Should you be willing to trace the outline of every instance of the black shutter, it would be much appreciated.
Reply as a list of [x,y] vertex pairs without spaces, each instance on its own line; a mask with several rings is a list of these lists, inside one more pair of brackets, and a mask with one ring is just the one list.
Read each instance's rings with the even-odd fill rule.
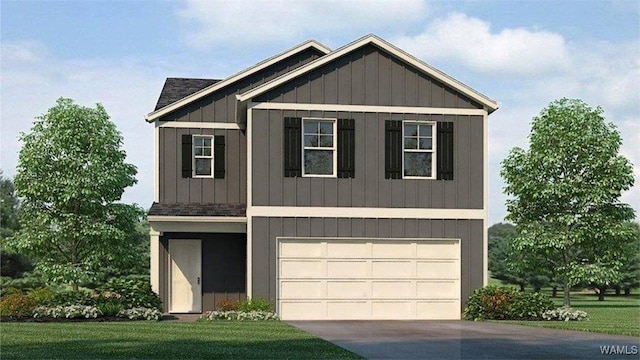
[[187,134],[183,134],[182,137],[182,178],[191,178],[192,176],[192,135]]
[[453,122],[437,122],[437,179],[444,180],[453,180],[454,167],[454,138]]
[[338,159],[337,168],[337,178],[355,178],[355,123],[354,119],[338,119],[337,144],[338,153],[337,154]]
[[214,178],[219,179],[223,179],[225,176],[225,136],[214,136]]
[[387,120],[385,123],[385,179],[402,179],[402,153],[403,149],[402,142],[402,120]]
[[284,119],[284,177],[295,177],[302,176],[302,145],[301,124],[302,118],[286,117]]

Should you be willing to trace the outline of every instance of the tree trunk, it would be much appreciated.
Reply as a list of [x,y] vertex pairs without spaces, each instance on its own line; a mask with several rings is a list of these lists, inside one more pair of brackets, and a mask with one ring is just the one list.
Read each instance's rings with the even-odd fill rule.
[[569,307],[570,305],[570,288],[568,280],[569,279],[565,277],[563,280],[563,305]]
[[631,288],[628,287],[624,289],[624,294],[625,296],[629,296],[631,291]]
[[621,294],[621,290],[620,286],[615,286],[615,294],[616,296],[620,296]]
[[73,291],[78,291],[78,284],[77,282],[73,282],[72,285]]
[[604,299],[605,293],[607,288],[605,287],[598,287],[598,301],[604,301]]
[[521,283],[520,285],[519,283],[520,289],[520,291],[523,292],[525,291],[525,284]]
[[557,286],[553,286],[552,289],[552,296],[553,298],[557,297],[558,286],[557,288]]
[[541,287],[539,285],[535,285],[537,286],[534,286],[534,292],[539,293],[541,291]]

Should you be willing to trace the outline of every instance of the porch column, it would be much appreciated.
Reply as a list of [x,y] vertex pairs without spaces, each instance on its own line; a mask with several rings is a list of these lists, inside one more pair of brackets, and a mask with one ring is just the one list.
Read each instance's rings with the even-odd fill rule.
[[160,266],[160,243],[159,238],[162,233],[156,230],[151,225],[150,230],[150,278],[151,288],[155,293],[160,294],[160,272],[159,274]]

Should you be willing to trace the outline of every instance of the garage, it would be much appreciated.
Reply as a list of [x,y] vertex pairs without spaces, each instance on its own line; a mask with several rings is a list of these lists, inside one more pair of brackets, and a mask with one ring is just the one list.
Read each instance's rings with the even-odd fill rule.
[[363,239],[341,238],[277,238],[278,312],[282,320],[355,320],[460,319],[460,241],[456,239]]

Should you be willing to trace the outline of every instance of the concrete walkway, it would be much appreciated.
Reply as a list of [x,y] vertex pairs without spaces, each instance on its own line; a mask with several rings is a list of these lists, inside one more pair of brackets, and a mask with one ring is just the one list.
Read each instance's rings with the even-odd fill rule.
[[[457,321],[290,321],[292,325],[370,359],[599,359],[639,359],[640,339],[633,337],[531,327],[481,322]],[[604,346],[613,347],[607,349],[611,354],[604,354]]]

